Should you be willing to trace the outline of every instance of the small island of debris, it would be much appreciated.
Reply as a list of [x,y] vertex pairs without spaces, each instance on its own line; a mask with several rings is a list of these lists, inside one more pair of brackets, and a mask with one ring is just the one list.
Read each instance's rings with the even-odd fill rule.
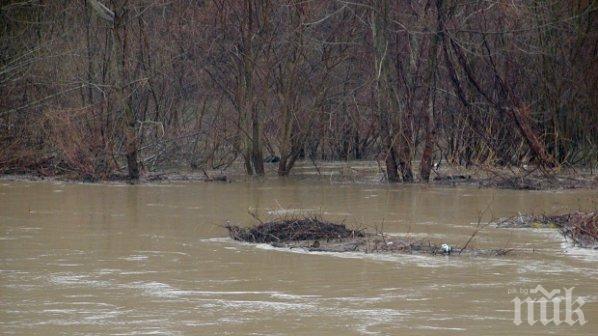
[[316,252],[351,252],[374,253],[397,253],[442,256],[455,255],[502,256],[512,251],[512,249],[475,249],[469,247],[470,239],[461,247],[454,247],[445,243],[441,244],[426,240],[416,240],[410,237],[389,236],[383,233],[349,229],[345,225],[332,223],[316,217],[302,217],[300,218],[287,218],[264,222],[251,227],[242,227],[230,224],[225,226],[231,238],[235,240],[250,243],[266,243],[275,247],[292,249],[297,248]]
[[570,240],[575,246],[592,249],[598,249],[598,212],[574,212],[565,214],[553,215],[525,215],[521,214],[507,218],[502,218],[494,222],[494,225],[499,228],[522,228],[545,229],[558,229],[566,239]]

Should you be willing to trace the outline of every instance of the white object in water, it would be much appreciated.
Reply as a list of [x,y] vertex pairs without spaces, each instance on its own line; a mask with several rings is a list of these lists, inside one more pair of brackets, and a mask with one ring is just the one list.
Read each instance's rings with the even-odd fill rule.
[[448,254],[450,254],[452,251],[452,247],[450,245],[446,244],[442,244],[441,247],[442,252]]

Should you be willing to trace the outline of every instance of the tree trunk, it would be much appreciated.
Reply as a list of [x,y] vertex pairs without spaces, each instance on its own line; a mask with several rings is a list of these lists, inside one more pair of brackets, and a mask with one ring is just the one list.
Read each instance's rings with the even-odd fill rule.
[[[251,113],[252,107],[251,108],[252,103],[250,98],[251,94],[246,92],[244,99],[244,105],[245,105],[240,113],[241,114],[240,121],[240,126],[242,129],[241,134],[242,140],[241,142],[245,168],[247,175],[253,175],[254,173],[252,163],[252,146],[251,139],[248,133],[251,128],[251,120],[248,115]],[[248,85],[246,80],[245,85],[245,90],[249,90]]]
[[248,175],[256,174],[261,176],[264,175],[264,168],[262,151],[261,146],[261,139],[259,111],[256,105],[254,76],[255,60],[256,54],[254,50],[255,39],[257,35],[254,31],[254,15],[260,18],[259,8],[255,8],[252,1],[246,0],[244,4],[246,10],[241,39],[242,52],[241,56],[242,60],[243,86],[243,108],[241,112],[241,127],[244,128],[244,155],[246,171]]
[[422,105],[425,131],[424,148],[420,164],[420,177],[423,182],[429,182],[433,162],[432,157],[435,138],[435,127],[433,117],[434,106],[435,102],[434,98],[436,87],[436,76],[437,60],[438,44],[440,40],[440,34],[444,27],[442,13],[442,6],[443,0],[436,0],[437,16],[437,32],[433,38],[428,61],[428,74],[425,79],[430,85]]
[[278,170],[278,176],[287,176],[289,172],[288,161],[291,155],[292,142],[292,124],[289,98],[288,94],[291,93],[286,88],[282,90],[284,92],[281,96],[282,107],[283,113],[281,122],[282,126],[280,144],[280,158]]
[[261,146],[261,136],[259,120],[259,116],[257,108],[254,105],[251,117],[252,123],[251,155],[252,154],[251,158],[254,170],[257,176],[262,176],[265,174],[262,149]]
[[548,154],[544,145],[540,140],[530,125],[530,110],[528,106],[520,105],[510,109],[510,114],[514,120],[520,132],[526,141],[528,145],[534,154],[539,165],[549,168],[554,168],[556,165],[554,158]]
[[[425,101],[425,105],[422,107],[425,109],[423,117],[424,121],[425,131],[424,147],[420,164],[420,175],[421,181],[425,182],[429,182],[431,170],[433,163],[432,157],[435,138],[435,128],[433,118],[434,99],[426,98]],[[427,95],[433,95],[433,92],[428,92]],[[432,103],[428,103],[431,99]]]
[[394,147],[390,147],[386,156],[385,161],[387,176],[388,181],[391,182],[398,182],[399,180],[398,169],[396,157]]
[[[414,181],[411,161],[412,157],[413,137],[413,111],[412,106],[408,106],[405,112],[404,118],[401,119],[402,125],[401,138],[398,155],[399,159],[399,170],[401,171],[402,181],[409,183]],[[411,102],[407,105],[411,105],[415,102]]]
[[386,174],[388,182],[398,182],[399,180],[397,169],[396,157],[394,144],[396,140],[393,130],[394,118],[390,117],[388,101],[394,98],[389,93],[390,90],[388,81],[389,79],[389,43],[386,30],[388,25],[388,18],[389,4],[387,0],[373,1],[374,7],[372,11],[372,28],[373,44],[375,56],[374,71],[374,76],[376,84],[376,108],[378,113],[380,133],[383,138],[384,152],[384,158],[386,169]]
[[120,122],[125,148],[125,152],[128,168],[128,176],[130,180],[138,180],[140,175],[139,170],[139,165],[137,159],[136,117],[132,106],[128,72],[127,65],[128,58],[127,39],[129,15],[128,0],[123,0],[118,2],[114,11],[115,16],[113,30],[115,40],[114,49],[115,47],[116,79],[116,108],[119,115]]

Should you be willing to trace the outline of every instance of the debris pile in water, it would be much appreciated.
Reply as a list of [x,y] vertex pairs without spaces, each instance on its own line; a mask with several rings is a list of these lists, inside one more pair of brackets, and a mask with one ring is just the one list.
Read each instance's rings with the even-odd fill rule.
[[598,249],[598,213],[594,212],[582,213],[584,212],[575,212],[566,214],[554,215],[521,215],[507,218],[503,218],[495,222],[495,225],[500,228],[550,228],[559,229],[563,236],[571,240],[575,245],[586,248]]
[[549,228],[553,229],[560,228],[568,222],[568,215],[538,215],[521,214],[512,217],[502,218],[494,222],[495,226],[501,228]]
[[360,231],[347,229],[345,225],[330,223],[319,219],[315,217],[304,217],[306,218],[282,219],[269,222],[264,222],[256,226],[248,228],[243,228],[238,226],[230,225],[225,226],[229,231],[231,238],[241,241],[256,243],[289,242],[311,240],[325,240],[349,238],[363,237],[365,235]]
[[507,249],[492,249],[454,248],[447,244],[438,244],[428,240],[415,240],[410,237],[389,236],[382,233],[369,233],[362,230],[352,230],[341,224],[335,224],[312,217],[281,219],[268,222],[262,222],[255,226],[246,228],[233,225],[226,225],[230,236],[234,240],[252,243],[267,243],[275,247],[290,248],[301,248],[309,251],[332,252],[396,253],[438,255],[458,254],[495,256],[504,255],[513,250]]
[[589,213],[574,213],[569,215],[567,224],[560,227],[560,229],[563,235],[573,241],[575,245],[588,248],[598,249],[598,213],[594,212]]

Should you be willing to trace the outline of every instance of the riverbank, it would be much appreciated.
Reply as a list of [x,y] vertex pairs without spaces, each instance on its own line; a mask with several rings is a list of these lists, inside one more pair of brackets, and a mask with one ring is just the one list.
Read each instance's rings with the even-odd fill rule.
[[[598,176],[591,170],[567,168],[549,171],[531,168],[473,167],[444,166],[434,170],[430,181],[426,183],[416,181],[409,184],[421,184],[435,186],[469,186],[473,187],[524,190],[542,190],[591,189],[598,188]],[[115,174],[103,179],[73,175],[5,174],[0,176],[0,180],[19,181],[49,181],[95,183],[133,183],[137,184],[152,183],[169,183],[190,181],[207,182],[231,182],[253,178],[244,174],[242,168],[236,164],[225,170],[207,170],[169,169],[143,173],[138,181],[131,182],[125,174]],[[299,162],[292,172],[291,177],[300,178],[314,178],[325,179],[332,183],[386,184],[384,173],[376,162],[370,161],[357,161],[345,162],[335,161],[333,162]],[[266,177],[276,177],[276,164],[266,164]]]
[[0,180],[9,181],[50,181],[72,183],[84,183],[127,184],[167,183],[190,181],[205,182],[232,182],[230,175],[215,171],[211,172],[195,171],[175,172],[161,171],[159,172],[151,172],[143,174],[139,180],[131,181],[125,174],[115,174],[104,179],[85,177],[81,178],[68,175],[57,175],[49,176],[30,174],[8,174],[0,175]]

